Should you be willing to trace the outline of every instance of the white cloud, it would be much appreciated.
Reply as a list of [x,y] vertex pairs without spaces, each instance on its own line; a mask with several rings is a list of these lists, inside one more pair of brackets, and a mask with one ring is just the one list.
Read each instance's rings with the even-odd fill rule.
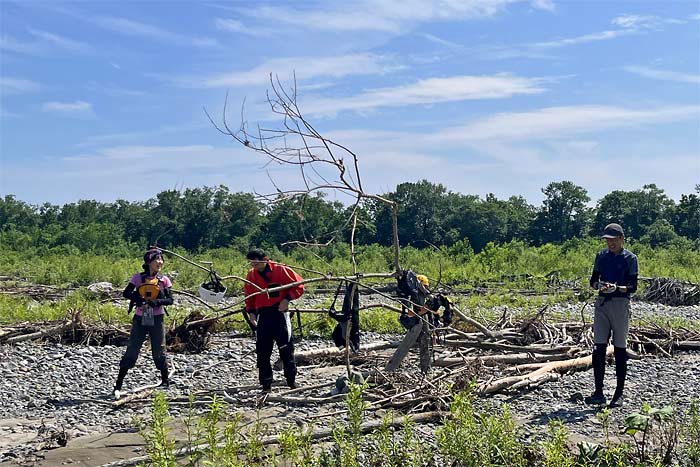
[[671,81],[695,84],[700,84],[700,74],[695,74],[650,68],[639,66],[626,66],[623,70],[645,77],[658,80],[667,81]]
[[[418,23],[432,21],[451,21],[488,18],[504,11],[508,5],[521,2],[521,0],[438,0],[427,2],[423,0],[365,0],[350,2],[340,7],[321,10],[301,10],[296,8],[264,6],[253,9],[240,9],[239,13],[278,24],[285,24],[310,29],[338,32],[349,31],[375,31],[393,33],[405,32],[406,28]],[[535,8],[552,11],[553,5],[550,0],[534,0],[529,2]]]
[[555,3],[551,0],[532,0],[531,4],[535,8],[552,12],[556,10],[556,8]]
[[643,29],[660,30],[667,24],[682,24],[686,21],[672,18],[664,18],[653,15],[639,15],[625,14],[617,17],[612,20],[612,24],[626,29],[639,30]]
[[432,78],[421,80],[415,83],[396,87],[370,90],[358,95],[344,98],[322,99],[304,99],[302,107],[306,113],[320,115],[332,115],[342,111],[360,111],[383,107],[395,107],[399,106],[481,99],[492,99],[507,98],[516,95],[543,93],[545,89],[540,86],[541,80],[536,78],[527,78],[519,77],[508,74],[498,74],[489,76],[456,76],[444,78]]
[[128,36],[145,37],[154,39],[165,42],[189,45],[197,47],[215,47],[220,46],[215,39],[207,37],[191,37],[171,32],[153,25],[120,17],[96,16],[91,17],[82,17],[87,21],[92,22],[103,28],[111,30]]
[[279,75],[282,81],[290,80],[295,72],[297,80],[309,79],[321,76],[326,77],[340,77],[350,75],[362,75],[381,74],[396,70],[398,67],[389,63],[385,58],[371,54],[352,54],[333,57],[293,57],[273,59],[246,71],[234,72],[213,75],[203,78],[181,78],[177,81],[181,84],[190,85],[199,83],[206,87],[219,87],[257,85],[269,84],[270,74]]
[[217,18],[214,22],[217,29],[230,32],[239,33],[255,37],[271,37],[276,35],[279,33],[279,29],[268,27],[254,27],[248,26],[239,20],[227,18],[225,19],[221,18]]
[[17,94],[36,91],[42,87],[37,83],[26,79],[3,76],[0,76],[0,94],[4,95]]
[[[615,17],[611,22],[618,29],[613,29],[585,34],[578,36],[534,43],[525,45],[525,48],[544,49],[550,49],[592,42],[611,40],[621,37],[631,35],[650,30],[657,31],[662,30],[666,25],[673,24],[683,24],[685,21],[672,18],[663,18],[651,15],[632,15],[626,14]],[[511,56],[518,56],[513,52]]]
[[696,119],[700,118],[700,106],[686,106],[664,107],[641,110],[607,106],[566,106],[545,108],[531,112],[503,113],[469,124],[444,130],[431,136],[436,141],[470,142],[469,141],[510,139],[533,140],[550,139],[618,128]]
[[28,54],[36,54],[41,53],[42,49],[39,44],[35,43],[22,42],[8,35],[3,35],[0,39],[0,50],[17,53]]
[[157,157],[166,157],[178,154],[198,154],[211,151],[213,147],[209,145],[166,146],[147,146],[119,146],[104,148],[94,153],[69,156],[62,158],[66,161],[82,161],[95,160],[97,161],[114,160],[147,159]]
[[58,101],[45,102],[42,106],[42,111],[46,112],[59,114],[67,116],[85,117],[90,116],[94,116],[92,104],[85,101],[80,100],[72,102],[56,102]]
[[636,31],[629,29],[622,29],[620,30],[609,30],[587,34],[575,37],[535,43],[530,45],[531,47],[540,48],[554,48],[591,42],[609,40],[626,35],[632,34]]
[[46,31],[28,28],[28,32],[34,36],[42,40],[64,49],[76,52],[84,52],[92,49],[87,44],[60,36]]

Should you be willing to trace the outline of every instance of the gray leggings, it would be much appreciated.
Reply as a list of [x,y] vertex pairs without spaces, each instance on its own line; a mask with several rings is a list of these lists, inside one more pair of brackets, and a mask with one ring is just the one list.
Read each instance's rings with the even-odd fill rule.
[[154,317],[155,322],[153,326],[142,326],[140,316],[134,316],[133,320],[127,348],[120,362],[120,368],[128,370],[134,367],[137,361],[142,346],[147,336],[150,336],[152,355],[156,368],[162,371],[167,368],[167,363],[165,335],[164,315],[158,315]]

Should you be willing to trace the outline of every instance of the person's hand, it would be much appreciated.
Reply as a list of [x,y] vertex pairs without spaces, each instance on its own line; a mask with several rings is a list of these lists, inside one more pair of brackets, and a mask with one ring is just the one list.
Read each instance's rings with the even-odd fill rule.
[[599,285],[599,289],[601,293],[607,294],[611,294],[617,290],[617,285],[613,283],[603,282],[602,281]]
[[289,305],[289,300],[285,298],[280,302],[278,307],[279,311],[284,312],[288,311]]
[[249,313],[249,320],[251,325],[253,326],[257,326],[257,314],[253,313]]

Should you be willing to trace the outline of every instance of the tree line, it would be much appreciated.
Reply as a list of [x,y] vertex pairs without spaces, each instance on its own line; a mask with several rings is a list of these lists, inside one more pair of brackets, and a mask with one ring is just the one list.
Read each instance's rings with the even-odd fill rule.
[[[9,194],[0,199],[0,244],[9,249],[37,249],[72,248],[87,251],[157,243],[164,247],[178,247],[194,251],[234,246],[244,249],[250,245],[279,246],[291,241],[325,243],[331,240],[349,241],[351,224],[347,222],[352,208],[337,201],[330,201],[320,194],[281,199],[271,204],[263,204],[250,193],[234,192],[222,186],[162,191],[149,200],[132,202],[121,199],[111,203],[83,200],[61,206],[49,203],[30,205]],[[677,204],[653,183],[633,191],[615,190],[605,195],[591,208],[587,190],[569,181],[553,182],[542,189],[544,200],[540,206],[531,205],[521,195],[499,200],[493,193],[483,197],[452,192],[442,185],[424,180],[399,184],[395,191],[381,195],[398,203],[398,227],[401,246],[411,245],[418,248],[462,245],[478,253],[490,242],[505,243],[515,239],[534,245],[563,242],[569,239],[597,235],[608,222],[619,222],[625,227],[627,237],[656,246],[686,239],[696,241],[700,239],[700,185],[695,186],[695,193],[683,194]],[[369,201],[359,206],[355,243],[389,245],[392,241],[392,217],[388,205]]]

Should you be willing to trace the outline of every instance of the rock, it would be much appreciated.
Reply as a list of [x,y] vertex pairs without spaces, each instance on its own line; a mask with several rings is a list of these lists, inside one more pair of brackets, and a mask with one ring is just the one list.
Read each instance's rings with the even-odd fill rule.
[[94,293],[102,295],[110,295],[114,290],[114,285],[109,282],[97,282],[99,283],[94,283],[87,286],[87,289]]

